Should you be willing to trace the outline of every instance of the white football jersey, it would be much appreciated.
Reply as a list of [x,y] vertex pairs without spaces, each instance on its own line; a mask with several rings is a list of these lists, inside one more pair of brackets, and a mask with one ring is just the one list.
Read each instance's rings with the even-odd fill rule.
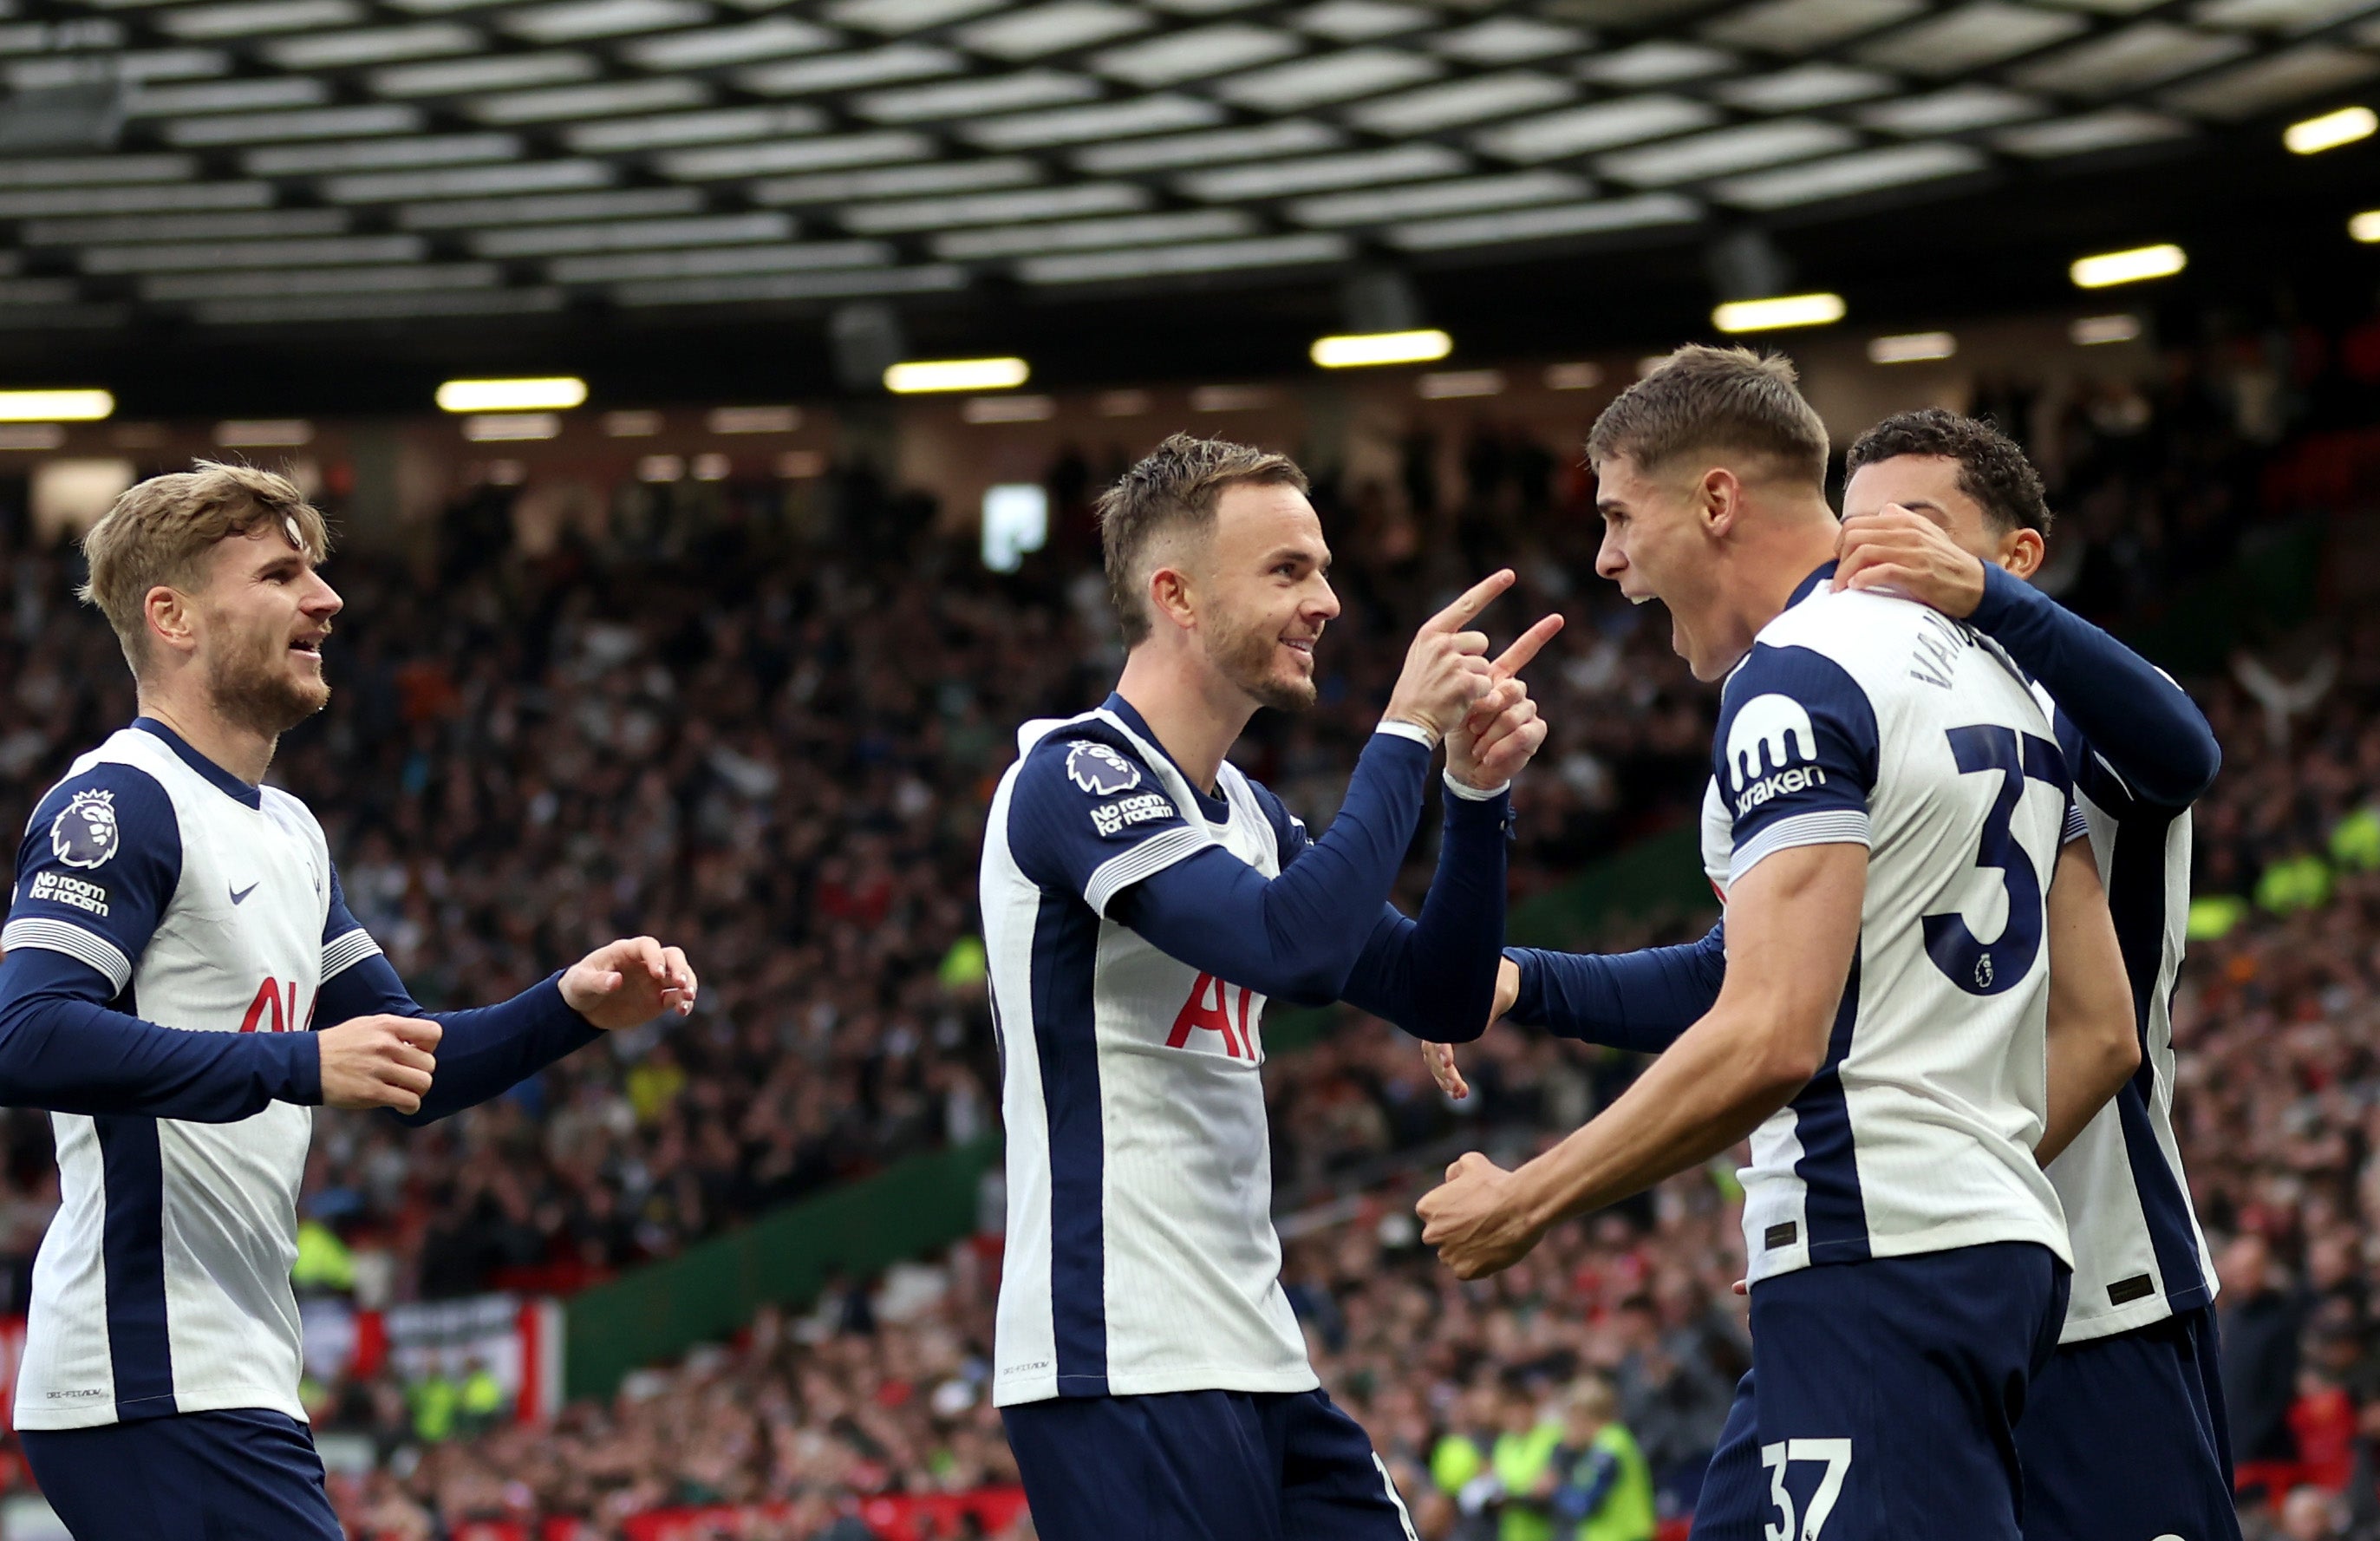
[[1771,854],[1798,845],[1856,843],[1870,849],[1859,947],[1819,1074],[1753,1135],[1743,1220],[1753,1280],[1803,1267],[2020,1240],[2070,1257],[2059,1199],[2032,1155],[2046,1114],[2045,892],[2069,821],[2069,775],[2048,721],[2005,654],[1972,630],[1907,600],[1826,588],[1830,565],[1803,585],[1726,682],[1713,765],[1724,827],[1706,819],[1706,865],[1722,837],[1730,887]]
[[[69,1429],[197,1411],[268,1408],[299,1420],[300,1328],[289,1278],[296,1253],[296,1205],[312,1126],[310,1108],[279,1101],[240,1122],[203,1123],[140,1116],[53,1114],[62,1202],[38,1252],[15,1415],[18,1428]],[[81,758],[36,811],[19,859],[17,888],[0,949],[40,948],[69,955],[103,974],[117,991],[112,1007],[169,1028],[219,1033],[305,1031],[323,977],[377,950],[358,930],[324,954],[333,872],[322,830],[300,801],[276,789],[250,787],[206,760],[161,725],[145,718]]]
[[2075,1256],[2071,1297],[2060,1341],[2074,1342],[2129,1330],[2210,1303],[2216,1293],[2216,1273],[2192,1203],[2172,1121],[2175,1062],[2170,1005],[2185,947],[2192,861],[2192,815],[2140,798],[2082,737],[2068,717],[2057,713],[2057,731],[2076,780],[2077,798],[2102,875],[2133,994],[2142,1048],[2142,1067],[2047,1169],[2066,1208]]
[[1264,998],[1184,965],[1106,915],[1124,888],[1216,845],[1270,878],[1304,845],[1305,831],[1271,795],[1225,763],[1215,799],[1198,794],[1120,697],[1099,710],[1073,720],[1031,722],[1019,732],[1020,758],[1002,781],[990,808],[981,868],[981,903],[1003,1068],[1008,1213],[995,1345],[995,1401],[1003,1406],[1060,1397],[1193,1390],[1304,1391],[1318,1385],[1281,1281],[1261,1065]]

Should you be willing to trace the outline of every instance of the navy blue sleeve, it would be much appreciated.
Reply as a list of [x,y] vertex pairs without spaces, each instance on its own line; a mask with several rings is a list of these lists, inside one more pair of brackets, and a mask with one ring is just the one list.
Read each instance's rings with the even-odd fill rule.
[[559,972],[499,1005],[433,1013],[421,1009],[379,947],[349,913],[334,869],[316,1023],[329,1026],[362,1016],[384,1014],[435,1021],[443,1026],[431,1086],[417,1113],[397,1116],[405,1123],[420,1126],[494,1098],[602,1035],[567,1004],[559,989]]
[[1429,1042],[1469,1042],[1483,1035],[1489,1022],[1504,931],[1507,888],[1507,831],[1510,821],[1510,791],[1490,799],[1468,799],[1449,790],[1439,860],[1418,919],[1408,918],[1387,904],[1341,995],[1345,1001]]
[[1877,776],[1879,739],[1874,710],[1863,690],[1839,663],[1808,648],[1757,645],[1724,686],[1713,767],[1733,831],[1730,887],[1760,861],[1780,850],[1811,843],[1871,843],[1867,800]]
[[1507,1019],[1594,1044],[1647,1053],[1660,1053],[1715,1004],[1725,976],[1724,922],[1693,943],[1607,955],[1521,949],[1506,950],[1520,969],[1520,991]]
[[0,959],[0,1105],[92,1115],[130,1114],[203,1122],[229,1122],[250,1117],[275,1100],[311,1105],[321,1102],[318,1048],[310,1034],[203,1032],[164,1027],[108,1007],[117,993],[96,969],[64,953],[28,944]]
[[1046,737],[1028,753],[1012,789],[1007,834],[1018,869],[1044,889],[1072,892],[1104,916],[1118,894],[1164,868],[1215,846],[1202,824],[1192,824],[1133,744],[1094,722]]
[[[1341,998],[1359,957],[1382,922],[1382,910],[1415,832],[1432,753],[1419,742],[1393,733],[1375,734],[1360,757],[1340,812],[1321,837],[1302,848],[1293,863],[1269,880],[1199,831],[1178,855],[1143,855],[1167,836],[1153,837],[1092,868],[1083,894],[1093,905],[1179,961],[1240,987],[1299,1005],[1324,1005]],[[1035,868],[1022,850],[1019,864],[1030,875]]]
[[1598,1511],[1619,1478],[1620,1467],[1616,1455],[1609,1450],[1596,1449],[1586,1457],[1554,1492],[1551,1507],[1558,1517],[1571,1521],[1583,1521]]
[[320,1101],[317,1046],[303,1035],[196,1032],[161,1026],[132,1015],[132,974],[180,881],[181,850],[178,825],[170,800],[152,778],[136,768],[106,762],[61,782],[37,807],[20,847],[12,900],[0,945],[0,1103],[92,1115],[124,1113],[222,1123],[251,1116],[274,1100]]
[[[1985,593],[1970,622],[2000,644],[2020,666],[2042,684],[2092,746],[2084,759],[2096,759],[2121,783],[2121,804],[2135,801],[2164,808],[2183,808],[2197,800],[2213,783],[2220,766],[2220,749],[2204,716],[2180,686],[2125,645],[1997,564],[1985,564]],[[2087,788],[2103,807],[2119,806],[2095,786]],[[2079,780],[2091,776],[2084,763],[2073,766]]]

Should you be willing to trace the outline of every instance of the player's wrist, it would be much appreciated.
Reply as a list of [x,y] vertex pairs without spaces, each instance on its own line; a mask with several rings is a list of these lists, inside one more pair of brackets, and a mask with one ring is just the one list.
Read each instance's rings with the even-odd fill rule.
[[[1444,785],[1451,795],[1466,802],[1480,803],[1491,802],[1510,792],[1513,783],[1508,778],[1492,785],[1481,785],[1460,772],[1451,764],[1443,773]],[[1471,773],[1475,777],[1478,774],[1475,769]]]
[[1393,710],[1378,723],[1376,734],[1405,738],[1434,751],[1442,740],[1443,735],[1435,726],[1410,714],[1400,714]]

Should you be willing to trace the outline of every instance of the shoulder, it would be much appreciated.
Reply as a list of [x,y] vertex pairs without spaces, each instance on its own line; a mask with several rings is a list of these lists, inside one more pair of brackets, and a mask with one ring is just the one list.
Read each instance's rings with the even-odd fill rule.
[[1253,803],[1270,827],[1278,847],[1285,858],[1308,843],[1308,832],[1305,825],[1271,789],[1226,761],[1220,775],[1244,786]]
[[171,854],[178,862],[179,823],[171,796],[154,775],[137,765],[94,754],[87,757],[44,795],[33,812],[26,831],[24,859],[77,869],[95,869],[114,864],[128,851],[147,855]]
[[1024,756],[1017,770],[1018,796],[1070,794],[1079,797],[1108,798],[1136,791],[1157,779],[1147,757],[1124,732],[1095,714],[1061,724],[1046,734]]

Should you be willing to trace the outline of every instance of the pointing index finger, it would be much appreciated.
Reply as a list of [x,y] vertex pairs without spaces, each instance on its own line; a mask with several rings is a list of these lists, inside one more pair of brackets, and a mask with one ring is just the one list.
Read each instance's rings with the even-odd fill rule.
[[1460,631],[1490,602],[1516,581],[1516,574],[1510,568],[1500,571],[1480,581],[1424,625],[1424,631],[1449,633]]
[[1565,619],[1559,612],[1548,615],[1531,627],[1497,659],[1493,666],[1498,679],[1505,679],[1513,676],[1533,661],[1542,647],[1563,628]]

